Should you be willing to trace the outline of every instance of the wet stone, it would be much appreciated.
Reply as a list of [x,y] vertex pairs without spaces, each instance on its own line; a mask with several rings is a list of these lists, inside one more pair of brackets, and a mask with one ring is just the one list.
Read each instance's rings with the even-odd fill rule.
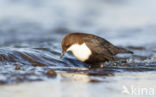
[[39,63],[34,63],[32,64],[34,67],[39,66],[43,67],[41,66],[47,66],[45,64],[41,63],[37,62]]
[[20,66],[16,65],[15,70],[20,70]]
[[8,60],[7,59],[7,57],[5,55],[1,54],[0,57],[0,61]]
[[56,73],[54,70],[51,69],[47,71],[46,74],[47,75],[50,77],[56,77],[57,74]]
[[22,82],[24,79],[20,77],[17,77],[17,81],[18,81]]

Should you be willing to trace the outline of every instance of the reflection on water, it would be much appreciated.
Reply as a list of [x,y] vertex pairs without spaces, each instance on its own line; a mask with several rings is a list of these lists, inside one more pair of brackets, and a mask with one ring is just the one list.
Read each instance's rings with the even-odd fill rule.
[[[141,94],[140,92],[139,92],[135,90],[135,94],[132,94],[131,86],[132,87],[136,89],[140,89],[141,90],[142,88],[151,89],[149,88],[154,89],[154,93],[156,93],[156,86],[154,85],[156,76],[155,76],[154,72],[138,73],[129,72],[126,72],[122,73],[116,73],[114,76],[104,77],[101,76],[100,78],[103,82],[98,83],[94,83],[90,82],[90,79],[92,79],[92,76],[88,76],[83,74],[79,74],[73,75],[69,73],[64,73],[58,74],[57,78],[53,80],[49,80],[41,82],[30,83],[18,84],[8,85],[0,86],[1,91],[0,92],[1,96],[7,97],[10,95],[13,97],[38,97],[42,97],[44,96],[49,97],[53,96],[54,97],[79,97],[94,97],[98,95],[98,97],[109,97],[110,95],[113,97],[119,96],[120,97],[132,97],[130,96],[139,97],[146,97],[150,95]],[[126,87],[128,89],[129,93],[130,94],[124,93],[121,92],[125,89],[122,87]],[[100,77],[95,76],[94,79],[98,78]],[[154,96],[156,95],[156,94],[151,95]]]

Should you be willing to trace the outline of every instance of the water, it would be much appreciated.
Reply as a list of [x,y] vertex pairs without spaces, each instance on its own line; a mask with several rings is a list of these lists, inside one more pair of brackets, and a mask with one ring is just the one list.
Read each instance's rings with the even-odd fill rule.
[[[105,76],[91,76],[93,77],[83,74],[74,74],[58,73],[58,78],[53,80],[47,80],[42,82],[28,83],[18,84],[14,84],[2,86],[0,86],[1,90],[1,92],[0,90],[1,95],[5,95],[5,97],[9,97],[10,95],[13,97],[22,97],[20,96],[27,97],[44,97],[42,96],[51,97],[51,96],[58,97],[80,97],[78,96],[87,97],[94,97],[98,95],[98,97],[105,97],[103,96],[109,97],[110,95],[113,97],[133,97],[131,96],[138,97],[147,97],[151,96],[153,97],[153,95],[149,95],[148,92],[149,90],[150,92],[150,88],[154,89],[156,88],[155,85],[152,84],[155,83],[155,74],[152,73],[154,72],[142,73],[144,72],[139,73],[129,72],[125,72],[123,73],[116,73],[115,75]],[[146,92],[143,94],[140,92],[138,92],[139,88],[141,92],[141,88],[145,88],[149,89],[146,94]],[[124,87],[126,87],[128,89],[129,93],[124,93]],[[132,87],[136,88],[135,94],[132,93],[133,90],[131,90]],[[93,79],[97,79],[100,81],[90,81]]]
[[[139,97],[145,97],[151,95],[156,95],[155,77],[156,63],[156,43],[155,45],[156,37],[156,25],[155,0],[126,0],[128,1],[120,0],[98,0],[94,1],[86,0],[74,0],[70,1],[62,0],[1,0],[0,3],[0,55],[0,93],[2,97],[9,97],[10,95],[14,97],[43,97],[43,95],[47,97],[55,96],[58,97],[62,96],[73,97],[96,97],[94,96],[103,97],[109,97],[110,95],[114,97],[132,97],[130,96]],[[116,45],[129,49],[134,52],[134,55],[118,55],[122,60],[115,62],[106,62],[104,68],[94,68],[90,70],[88,69],[88,65],[78,61],[73,57],[71,53],[66,54],[64,58],[60,60],[61,48],[61,40],[67,33],[76,32],[82,32],[94,34],[104,38]],[[129,93],[122,93],[124,87],[128,88]],[[146,88],[146,92],[142,93],[137,91],[142,91],[143,88]],[[138,90],[133,93],[133,89]],[[153,88],[155,92],[151,92]]]

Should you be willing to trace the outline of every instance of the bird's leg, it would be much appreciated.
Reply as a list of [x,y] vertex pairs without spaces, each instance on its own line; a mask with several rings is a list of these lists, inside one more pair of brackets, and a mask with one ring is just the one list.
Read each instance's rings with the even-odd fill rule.
[[102,63],[100,63],[100,68],[103,68],[104,66],[104,62]]
[[95,65],[91,64],[89,65],[89,69],[93,69],[97,68],[98,65],[93,64]]
[[[91,64],[87,67],[89,67],[89,69],[94,69],[99,68],[99,64],[93,64],[95,65]],[[103,68],[104,67],[104,63],[100,63],[100,68]]]
[[89,66],[89,69],[93,68],[93,65],[91,63]]

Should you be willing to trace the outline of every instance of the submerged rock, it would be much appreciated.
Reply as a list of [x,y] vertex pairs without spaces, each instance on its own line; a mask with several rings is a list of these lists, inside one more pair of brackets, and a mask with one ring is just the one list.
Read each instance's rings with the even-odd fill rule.
[[20,66],[16,65],[15,70],[20,70]]
[[47,75],[50,77],[56,77],[57,74],[56,73],[54,70],[51,69],[47,71],[46,74]]

